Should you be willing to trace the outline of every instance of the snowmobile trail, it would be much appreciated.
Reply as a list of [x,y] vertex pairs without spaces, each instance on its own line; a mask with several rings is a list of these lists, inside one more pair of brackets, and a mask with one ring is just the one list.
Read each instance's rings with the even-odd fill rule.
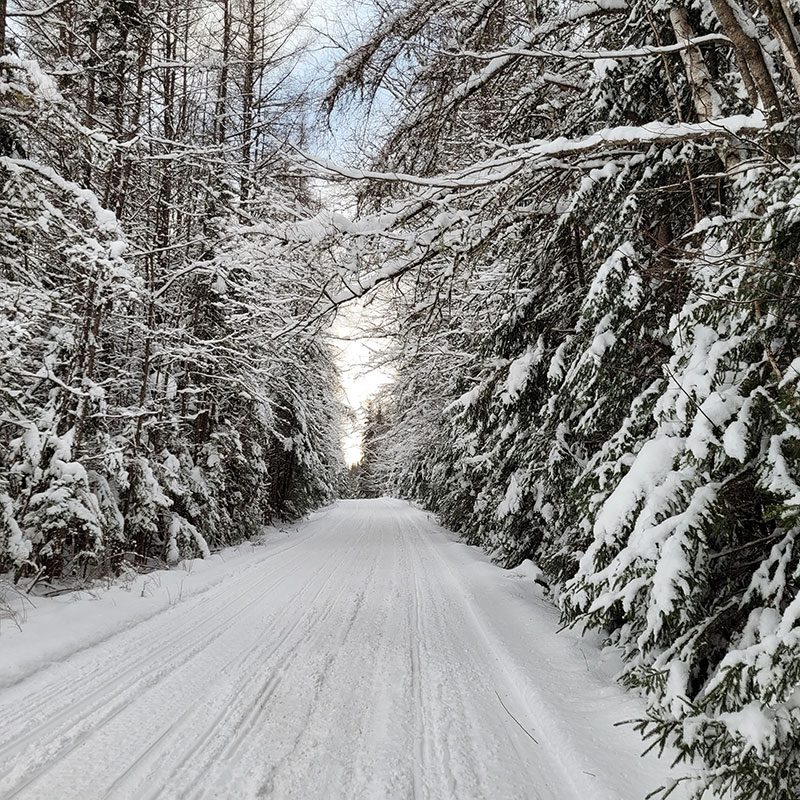
[[669,777],[664,762],[638,756],[643,748],[633,731],[612,724],[641,712],[637,702],[614,685],[599,653],[572,634],[556,634],[556,613],[521,573],[500,571],[474,549],[456,542],[422,512],[398,500],[343,501],[305,524],[289,546],[262,553],[240,574],[58,662],[51,663],[0,691],[0,798],[31,800],[270,798],[308,800],[444,800],[638,800]]

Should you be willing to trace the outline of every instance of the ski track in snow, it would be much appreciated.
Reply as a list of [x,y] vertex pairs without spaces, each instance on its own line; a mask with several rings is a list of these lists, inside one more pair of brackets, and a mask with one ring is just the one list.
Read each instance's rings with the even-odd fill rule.
[[[499,571],[474,549],[454,541],[424,513],[399,500],[343,501],[307,522],[291,546],[259,551],[248,568],[169,609],[37,670],[0,692],[0,798],[32,800],[271,798],[306,800],[483,800],[638,800],[668,777],[667,765],[653,757],[639,758],[643,746],[633,731],[612,724],[642,712],[638,701],[613,684],[603,656],[573,634],[556,634],[557,615],[520,572]],[[509,712],[539,741],[537,745],[512,718]]]

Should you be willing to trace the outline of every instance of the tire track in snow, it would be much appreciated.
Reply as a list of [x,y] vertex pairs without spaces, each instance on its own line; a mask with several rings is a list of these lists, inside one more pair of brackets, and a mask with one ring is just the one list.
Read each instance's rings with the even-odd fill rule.
[[[74,696],[69,698],[67,706],[41,726],[18,737],[0,753],[3,760],[31,742],[36,742],[36,764],[19,760],[15,769],[25,772],[21,783],[15,779],[14,770],[0,779],[0,793],[10,779],[14,785],[7,797],[12,798],[35,783],[58,761],[76,750],[90,738],[96,730],[101,729],[125,711],[133,697],[140,698],[166,676],[185,665],[219,638],[246,608],[256,604],[280,586],[290,581],[307,557],[301,552],[287,565],[278,565],[264,574],[256,574],[247,586],[212,612],[193,622],[184,634],[177,637],[177,643],[189,643],[177,649],[170,645],[168,631],[163,642],[159,643],[142,659],[94,688],[90,694],[77,700]],[[47,744],[41,741],[42,736],[53,731],[58,722],[65,722],[70,734],[58,735]],[[308,579],[293,596],[292,600],[307,588],[312,587],[319,572],[326,567],[323,563]],[[73,706],[77,703],[83,704],[93,700],[95,704],[75,718]],[[166,653],[170,655],[154,672],[150,666]],[[133,676],[121,692],[118,681]],[[209,630],[208,624],[224,614],[224,618],[220,620]],[[97,718],[97,712],[110,701],[110,706]],[[276,580],[274,576],[287,566],[287,571]],[[338,564],[344,564],[347,559],[343,557]],[[202,640],[198,639],[198,631],[202,631]],[[169,629],[172,620],[168,620],[166,625]]]
[[[492,684],[485,687],[484,693],[491,716],[501,721],[507,730],[507,745],[512,748],[523,770],[528,774],[531,788],[524,797],[585,800],[585,788],[576,779],[575,769],[568,766],[572,755],[568,750],[554,752],[549,743],[550,738],[520,687],[531,687],[533,676],[521,674],[511,669],[508,654],[477,613],[475,603],[461,576],[442,552],[442,546],[451,544],[440,531],[432,532],[423,512],[418,511],[409,522],[420,535],[419,540],[429,558],[423,560],[425,564],[437,563],[440,568],[433,570],[441,586],[449,587],[448,594],[459,609],[465,626],[465,639],[472,642],[472,652],[483,655],[484,659],[464,658],[459,669],[474,668],[475,683],[479,685],[482,675],[492,675]],[[501,697],[506,705],[515,709],[523,724],[536,735],[539,744],[534,744],[519,729],[517,724],[500,704],[495,692]],[[476,706],[475,686],[466,699],[463,716],[469,719]],[[492,759],[483,758],[475,763],[491,763]],[[537,767],[541,764],[547,764],[546,772]]]
[[[276,661],[272,660],[302,623],[315,614],[317,610],[314,604],[347,561],[346,552],[324,580],[320,582],[311,598],[303,601],[307,606],[299,608],[300,613],[289,621],[282,629],[276,640],[269,640],[269,647],[255,647],[248,653],[236,656],[240,672],[245,674],[253,664],[258,664],[267,677],[262,679],[257,673],[244,685],[236,687],[238,700],[224,706],[212,719],[178,764],[169,769],[161,787],[147,796],[154,799],[169,796],[169,782],[177,780],[190,760],[196,765],[201,761],[206,763],[215,758],[231,761],[251,730],[255,727],[266,709],[268,702],[281,682],[285,668],[294,651],[290,648]],[[238,731],[232,741],[220,741],[215,748],[210,747],[211,740],[219,728]],[[312,588],[316,578],[326,565],[322,565],[296,595],[287,602],[286,606],[293,606],[304,592]],[[245,698],[252,698],[256,703],[249,711],[245,705]],[[323,624],[326,615],[324,611],[317,619],[317,624]],[[266,630],[258,639],[265,639]]]
[[[193,639],[190,645],[179,650],[177,654],[179,658],[173,658],[162,664],[158,670],[135,677],[122,693],[114,694],[110,703],[106,690],[113,686],[113,679],[90,696],[96,703],[78,719],[69,719],[69,707],[56,716],[57,722],[66,721],[69,733],[51,739],[49,747],[45,746],[37,754],[41,760],[44,755],[44,763],[32,770],[23,766],[27,773],[24,781],[13,789],[8,798],[13,798],[37,781],[51,768],[56,765],[58,759],[62,759],[86,743],[98,728],[102,729],[127,709],[133,696],[140,697],[176,669],[185,665],[222,635],[230,622],[230,618],[222,621],[201,643]],[[35,737],[41,737],[42,729],[28,733],[20,739],[21,746],[36,740],[38,748],[42,748],[41,741]],[[142,668],[137,666],[126,671],[123,675],[142,672]],[[165,648],[161,648],[147,660],[151,664]],[[49,733],[53,724],[44,726],[44,731]],[[109,707],[96,716],[104,705]],[[0,783],[0,788],[7,778],[5,775]],[[266,592],[255,599],[261,599]]]
[[[64,706],[80,701],[68,695],[69,691],[75,689],[75,677],[79,676],[82,682],[86,683],[112,673],[116,667],[105,660],[99,660],[90,668],[82,668],[69,677],[51,684],[40,692],[27,695],[17,714],[11,709],[0,706],[0,713],[9,729],[22,719],[31,725],[37,712],[45,708],[52,719],[52,710],[48,706],[55,700],[60,700]],[[137,659],[141,658],[140,648],[144,645],[150,648],[149,657],[156,657],[165,650],[173,648],[178,643],[193,636],[191,628],[184,634],[176,637],[172,620],[168,620],[160,637],[153,641],[152,632],[137,635],[142,628],[115,633],[111,638],[133,633],[135,638],[122,644],[123,650],[119,655],[123,658],[129,653],[134,654]],[[205,624],[231,607],[252,590],[254,586],[247,586],[239,595],[231,598],[224,606],[216,608],[207,618],[197,624]],[[217,584],[192,597],[187,603],[208,603],[207,594],[225,590]],[[253,576],[259,584],[281,570],[281,565],[275,565],[274,573]],[[283,549],[263,560],[271,562],[275,557],[298,546],[303,542]],[[69,660],[75,660],[87,651],[79,650],[69,656]],[[0,758],[4,755],[3,747],[5,740],[0,738]],[[294,563],[300,563],[303,559],[301,554]],[[157,616],[161,617],[165,612],[161,611]],[[116,680],[119,675],[114,675],[111,679]],[[92,645],[88,650],[98,645]]]
[[[507,763],[510,750],[519,771],[525,775],[527,787],[517,798],[550,798],[564,800],[573,796],[566,788],[567,782],[559,782],[557,790],[546,776],[534,768],[537,754],[528,739],[500,706],[495,692],[512,696],[517,707],[528,708],[517,690],[518,677],[508,674],[503,655],[486,636],[458,575],[444,557],[438,544],[447,541],[440,535],[433,535],[420,524],[421,513],[417,512],[416,518],[408,521],[414,531],[419,564],[428,576],[428,587],[436,587],[431,593],[431,617],[440,631],[450,630],[450,639],[455,648],[451,651],[452,657],[442,662],[447,679],[440,684],[451,691],[448,699],[436,705],[445,713],[436,725],[450,732],[446,752],[461,751],[460,764],[468,796],[492,798],[491,786],[498,779],[486,769],[494,763]],[[477,743],[483,744],[479,751],[476,747]],[[584,800],[578,794],[575,800]]]
[[[115,645],[121,648],[130,650],[133,645],[127,638],[127,634],[134,634],[143,624],[153,620],[156,624],[166,611],[173,609],[155,609],[151,614],[135,621],[135,628],[127,628],[123,630],[116,630],[107,635],[84,644],[64,656],[60,662],[50,662],[43,664],[23,675],[0,684],[0,691],[7,691],[24,682],[34,680],[55,663],[59,666],[80,657],[111,640],[115,640]],[[280,549],[270,549],[268,555],[255,559],[253,563],[240,570],[245,573],[252,571],[257,573],[260,566],[266,562],[271,562],[284,553],[302,546],[308,533],[297,534],[297,541]],[[229,591],[229,586],[214,583],[193,594],[187,602],[209,603],[209,596]],[[63,680],[50,683],[39,695],[47,701],[60,697],[65,687],[72,685],[68,678]],[[24,709],[16,718],[11,714],[6,718],[9,723],[29,717]],[[79,675],[84,680],[93,673],[83,669]],[[105,661],[94,665],[94,670],[102,670],[105,665]],[[126,642],[119,641],[118,637],[122,637]]]
[[[547,622],[527,625],[527,618],[541,612],[506,590],[507,579],[474,556],[452,544],[422,513],[397,500],[345,502],[305,526],[299,540],[271,558],[254,558],[253,566],[169,609],[0,691],[0,797],[30,800],[400,800],[638,800],[648,783],[627,740],[623,778],[616,772],[622,734],[586,719],[582,731],[610,739],[611,745],[596,747],[590,737],[580,740],[588,752],[606,754],[606,761],[577,760],[574,740],[564,741],[563,753],[554,752],[547,739],[558,734],[554,709],[575,710],[576,701],[558,698],[559,677],[537,687],[545,672],[536,668],[540,636],[551,636]],[[525,724],[544,725],[541,747],[529,741],[498,703],[497,690]],[[588,780],[569,779],[567,762],[604,774],[600,794],[587,794]],[[570,646],[544,642],[545,652],[560,660]],[[544,720],[536,719],[538,698],[545,698]],[[573,680],[578,706],[587,701]],[[492,603],[512,601],[495,615]],[[572,670],[581,679],[583,662]]]
[[[238,731],[233,741],[228,744],[219,756],[222,761],[231,763],[250,733],[257,728],[267,712],[268,703],[281,683],[289,666],[303,654],[300,648],[310,642],[312,647],[320,634],[309,639],[307,635],[299,639],[271,669],[280,671],[278,675],[271,675],[267,682],[269,687],[264,698],[255,707],[248,717],[242,729]],[[333,598],[329,599],[321,614],[316,616],[312,613],[316,610],[313,606],[300,616],[291,627],[290,633],[297,629],[304,620],[314,617],[313,629],[319,632],[323,629],[326,622],[333,612],[335,604],[344,592],[346,585],[343,581]],[[345,551],[342,559],[326,580],[319,588],[310,602],[311,605],[323,594],[338,571],[338,567],[344,566],[351,556],[351,551]],[[270,655],[274,655],[288,638],[288,633],[273,650]],[[196,795],[197,799],[204,796],[203,790]]]
[[[262,781],[259,795],[270,796],[271,787],[280,779],[282,773],[307,743],[307,738],[315,716],[327,710],[326,706],[320,702],[329,687],[331,674],[352,632],[359,615],[364,607],[365,599],[374,581],[376,562],[373,560],[364,586],[359,587],[360,579],[355,588],[344,581],[337,597],[328,605],[331,617],[337,609],[343,612],[339,625],[330,631],[321,626],[317,626],[317,635],[300,644],[298,655],[309,659],[327,639],[329,642],[318,678],[313,682],[310,701],[306,704],[306,708],[287,750],[272,766]],[[352,599],[339,602],[347,590],[353,590]],[[198,798],[206,796],[201,793]]]
[[[225,632],[227,628],[240,611],[237,605],[238,601],[246,598],[254,588],[258,588],[272,578],[270,574],[242,592],[231,601],[195,625],[171,644],[168,640],[148,653],[145,657],[121,672],[106,679],[88,694],[77,698],[72,694],[59,712],[50,715],[46,722],[30,730],[25,730],[11,742],[0,748],[0,760],[10,758],[32,743],[36,743],[39,756],[51,761],[56,754],[65,755],[81,745],[94,729],[108,723],[126,708],[132,695],[138,695],[160,681],[163,677],[189,661]],[[196,630],[227,611],[235,607],[234,611],[206,632],[203,640],[198,642]],[[289,580],[292,573],[288,573],[269,586],[254,599],[259,600],[271,591],[274,587]],[[49,748],[41,746],[42,735],[56,733]],[[75,705],[86,706],[90,706],[77,718],[73,717]],[[167,653],[169,657],[154,672],[149,668]],[[58,736],[59,723],[63,723],[71,733]],[[31,782],[27,781],[8,796],[12,797]],[[99,718],[95,716],[105,704],[110,706]],[[5,774],[0,780],[0,789],[9,778]],[[119,690],[118,682],[128,680],[123,690]],[[185,645],[176,648],[175,643]]]
[[414,565],[407,537],[405,540],[408,568],[411,573],[413,593],[409,607],[409,647],[411,674],[411,698],[414,711],[414,767],[413,771],[414,797],[420,800],[426,796],[425,783],[426,765],[429,761],[428,726],[426,722],[425,705],[422,689],[421,643],[423,639],[421,616],[421,594],[418,568]]
[[427,729],[437,732],[430,743],[432,752],[428,757],[428,762],[437,764],[439,770],[433,774],[437,781],[436,796],[459,797],[491,798],[493,792],[487,789],[476,767],[487,757],[485,733],[476,739],[483,745],[482,751],[477,748],[475,739],[465,733],[475,734],[476,726],[472,720],[471,701],[483,677],[470,648],[472,643],[463,643],[457,638],[460,626],[459,608],[445,592],[440,576],[431,570],[427,550],[423,554],[423,534],[412,525],[407,534],[412,557],[412,568],[416,576],[418,591],[424,598],[426,635],[420,637],[426,660],[428,676],[424,684],[426,692],[419,702],[428,712]]

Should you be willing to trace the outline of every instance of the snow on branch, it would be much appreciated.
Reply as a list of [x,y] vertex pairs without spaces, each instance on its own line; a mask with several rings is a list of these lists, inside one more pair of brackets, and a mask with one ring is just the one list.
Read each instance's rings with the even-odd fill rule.
[[611,59],[645,58],[684,51],[703,44],[714,43],[732,44],[728,37],[720,34],[708,34],[669,45],[657,46],[653,45],[615,50],[575,50],[553,49],[537,47],[533,48],[523,46],[500,51],[484,52],[470,51],[450,52],[445,55],[486,60],[494,62],[500,59],[519,57],[546,58],[558,58],[566,60],[581,60],[585,61]]
[[606,13],[619,13],[629,10],[628,3],[624,0],[590,0],[590,2],[581,2],[567,12],[567,18],[572,21],[580,20],[584,18]]
[[11,172],[19,174],[23,171],[29,171],[45,179],[55,187],[74,197],[78,203],[86,205],[93,213],[98,229],[105,233],[114,234],[123,240],[124,236],[114,212],[104,208],[94,192],[62,177],[52,168],[31,160],[0,156],[0,166],[4,167]]
[[[435,188],[473,188],[505,180],[519,170],[526,162],[580,154],[612,146],[634,146],[733,136],[759,132],[767,128],[763,112],[757,110],[748,115],[738,115],[696,123],[667,123],[656,120],[640,126],[622,126],[603,129],[580,139],[557,138],[552,140],[535,140],[514,147],[512,154],[471,165],[465,169],[439,176],[427,177],[398,172],[373,171],[341,166],[320,157],[305,156],[306,160],[322,168],[322,177],[338,177],[350,179],[402,183]],[[543,166],[553,167],[553,161],[546,161]]]
[[10,18],[37,18],[45,16],[57,8],[65,4],[68,0],[55,0],[55,1],[46,6],[37,9],[27,10],[7,11],[6,16]]

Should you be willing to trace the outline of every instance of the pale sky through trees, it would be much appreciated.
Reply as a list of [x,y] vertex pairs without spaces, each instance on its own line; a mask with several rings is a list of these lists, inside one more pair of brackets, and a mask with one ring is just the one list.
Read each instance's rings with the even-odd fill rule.
[[346,463],[351,466],[359,462],[362,456],[362,430],[366,402],[375,395],[377,391],[391,379],[387,370],[370,364],[376,351],[380,351],[380,343],[376,340],[364,337],[360,332],[367,316],[371,313],[369,308],[365,309],[361,304],[354,303],[344,310],[333,327],[333,332],[338,338],[335,343],[338,355],[337,360],[341,371],[342,385],[348,405],[354,410],[356,416],[352,423],[347,426],[343,445]]
[[[380,343],[362,332],[376,326],[376,307],[352,303],[341,311],[332,328],[345,398],[355,416],[347,425],[343,447],[348,467],[358,463],[362,456],[361,442],[365,405],[390,379],[390,374],[382,367],[374,364],[374,354],[380,350]],[[298,35],[308,41],[307,67],[300,65],[301,76],[306,68],[312,73],[308,76],[320,95],[326,91],[338,60],[346,54],[347,46],[358,40],[358,32],[374,12],[372,5],[336,0],[313,0],[310,5],[307,20]],[[354,106],[342,112],[337,110],[327,123],[318,118],[312,150],[335,162],[350,166],[363,159],[370,137],[368,130],[381,125],[381,120],[365,120],[362,116],[363,109]],[[349,196],[343,196],[341,185],[330,186],[320,182],[316,187],[327,203],[347,208],[350,215],[354,212]],[[314,112],[322,114],[318,107]]]

